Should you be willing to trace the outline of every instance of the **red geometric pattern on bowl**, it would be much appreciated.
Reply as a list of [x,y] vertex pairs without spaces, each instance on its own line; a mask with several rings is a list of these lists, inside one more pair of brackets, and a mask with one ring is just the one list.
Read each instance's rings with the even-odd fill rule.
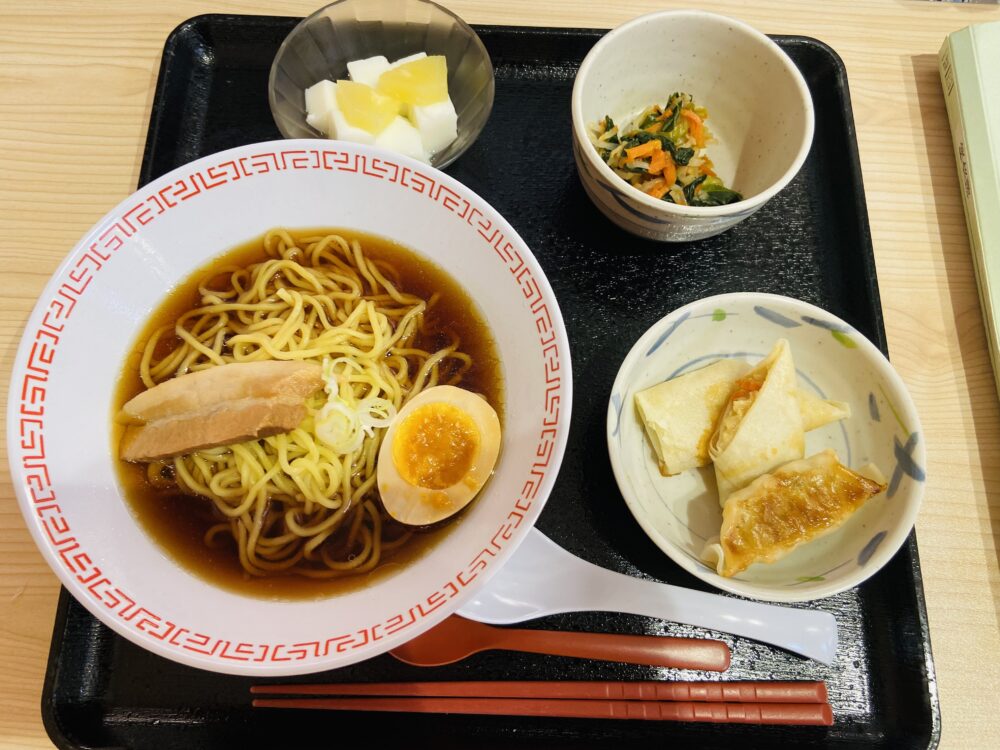
[[[473,203],[424,171],[377,156],[346,152],[330,146],[305,149],[274,149],[206,166],[158,190],[137,193],[143,197],[120,214],[65,273],[65,278],[45,305],[45,312],[38,326],[24,335],[33,341],[21,385],[18,409],[20,464],[24,471],[23,481],[48,542],[67,572],[85,587],[90,596],[134,630],[167,645],[217,659],[250,662],[284,662],[316,658],[358,648],[408,628],[435,611],[474,581],[497,555],[528,513],[551,463],[559,424],[564,382],[555,326],[534,274],[501,229]],[[127,592],[115,585],[80,545],[53,489],[45,448],[45,411],[47,382],[65,324],[97,274],[113,259],[115,253],[136,231],[179,204],[225,184],[278,170],[337,170],[395,183],[443,206],[457,219],[476,229],[484,244],[502,260],[533,314],[544,361],[545,401],[534,463],[507,516],[484,547],[430,595],[385,620],[357,630],[310,642],[282,643],[238,642],[199,632],[169,620],[148,609]]]

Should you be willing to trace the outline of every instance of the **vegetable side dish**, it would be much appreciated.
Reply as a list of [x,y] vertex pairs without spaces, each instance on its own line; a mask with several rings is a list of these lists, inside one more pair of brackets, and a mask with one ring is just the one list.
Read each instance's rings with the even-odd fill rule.
[[726,187],[714,170],[712,162],[705,154],[705,144],[713,139],[705,124],[708,114],[705,108],[694,105],[691,95],[674,92],[664,107],[653,105],[643,110],[638,116],[619,126],[608,115],[590,129],[591,140],[603,160],[623,179],[651,197],[680,205],[701,206],[719,206],[743,200],[742,194]]

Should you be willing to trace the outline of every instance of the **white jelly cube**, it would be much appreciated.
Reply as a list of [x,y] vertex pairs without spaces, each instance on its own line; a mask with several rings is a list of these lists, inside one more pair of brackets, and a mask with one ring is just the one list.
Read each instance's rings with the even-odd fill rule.
[[362,83],[374,88],[381,74],[390,68],[387,58],[383,56],[375,56],[366,59],[354,61],[347,63],[348,72],[351,80]]
[[428,105],[410,107],[409,114],[420,134],[424,147],[428,153],[433,154],[441,151],[457,138],[457,114],[450,98],[444,101]]
[[404,117],[397,116],[374,140],[374,145],[426,162],[430,161],[423,144],[419,131],[408,121]]
[[329,127],[329,112],[319,115],[321,114],[307,114],[306,121],[311,127],[325,135],[329,135],[328,131]]
[[323,80],[306,89],[305,94],[305,109],[308,114],[320,116],[324,115],[336,106],[336,84],[330,80]]

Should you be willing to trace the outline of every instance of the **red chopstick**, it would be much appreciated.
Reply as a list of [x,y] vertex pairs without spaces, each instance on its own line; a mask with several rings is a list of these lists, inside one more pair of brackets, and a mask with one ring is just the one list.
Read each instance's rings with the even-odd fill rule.
[[[689,721],[696,722],[829,726],[834,721],[823,682],[640,682],[474,681],[466,682],[349,683],[252,686],[251,692],[258,695],[297,695],[302,697],[253,699],[254,707],[468,714]],[[333,699],[315,696],[340,696]]]
[[251,686],[252,694],[316,696],[379,696],[575,699],[717,702],[754,703],[825,703],[829,700],[824,682],[793,681],[717,682],[596,681],[499,681],[417,682],[306,684],[289,685],[273,684]]
[[559,699],[380,697],[345,697],[341,698],[254,699],[252,706],[266,708],[293,708],[358,711],[379,711],[489,715],[506,715],[700,722],[830,726],[833,722],[831,707],[824,703],[749,703],[670,701],[591,700]]

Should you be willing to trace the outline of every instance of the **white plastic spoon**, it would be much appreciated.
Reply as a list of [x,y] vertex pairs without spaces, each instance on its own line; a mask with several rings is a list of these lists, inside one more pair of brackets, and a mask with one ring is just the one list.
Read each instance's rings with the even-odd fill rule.
[[742,600],[636,578],[608,570],[578,558],[560,547],[539,531],[533,528],[512,557],[458,614],[480,622],[499,625],[518,623],[552,614],[587,611],[622,612],[689,624],[741,636],[780,647],[827,664],[832,663],[837,648],[837,627],[835,618],[829,613]]

